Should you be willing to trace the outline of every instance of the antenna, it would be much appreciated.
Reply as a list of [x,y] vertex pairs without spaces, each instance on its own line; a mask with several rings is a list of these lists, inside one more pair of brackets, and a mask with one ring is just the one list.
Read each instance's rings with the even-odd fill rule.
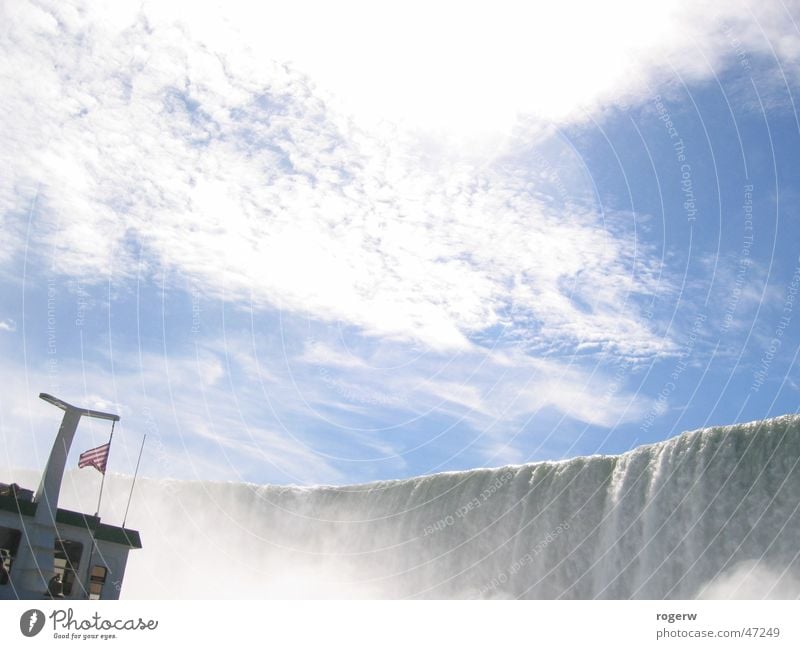
[[124,530],[130,505],[137,476],[144,446],[146,438],[146,433],[143,438],[140,450],[132,483],[129,497],[124,516],[122,524],[123,531]]

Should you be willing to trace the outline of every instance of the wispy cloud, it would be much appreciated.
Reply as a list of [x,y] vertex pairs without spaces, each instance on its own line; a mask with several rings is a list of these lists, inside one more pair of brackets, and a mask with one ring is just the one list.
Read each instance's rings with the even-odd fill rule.
[[[506,440],[518,432],[525,421],[537,413],[549,409],[578,421],[606,427],[638,419],[652,405],[647,397],[632,392],[612,376],[608,368],[600,366],[587,368],[577,363],[571,365],[563,361],[532,358],[518,350],[488,352],[482,351],[452,355],[428,354],[402,364],[392,361],[411,358],[408,350],[384,346],[380,354],[360,358],[358,349],[349,348],[347,365],[340,367],[350,385],[362,386],[338,395],[343,403],[364,401],[367,395],[376,395],[371,403],[394,413],[382,416],[388,427],[435,413],[445,415],[493,439]],[[303,393],[309,402],[327,398],[330,394],[317,372],[303,372],[298,369],[295,375],[302,377]],[[313,357],[303,354],[293,361],[299,364],[313,364]],[[328,352],[324,358],[336,357],[336,353]]]
[[[32,367],[23,368],[6,360],[0,370],[4,376],[25,376],[27,384],[15,382],[0,401],[4,442],[2,464],[8,467],[42,468],[60,420],[59,413],[37,398],[39,391],[49,391],[74,404],[117,412],[122,418],[115,439],[112,469],[122,472],[132,472],[142,435],[148,434],[147,453],[142,468],[146,475],[188,478],[251,480],[256,478],[282,483],[298,483],[341,480],[341,473],[323,456],[312,448],[313,442],[300,433],[270,430],[260,423],[268,418],[263,405],[246,394],[239,398],[223,378],[221,359],[208,357],[153,357],[145,354],[141,365],[137,354],[121,354],[116,358],[113,372],[93,363],[62,359],[56,376]],[[76,444],[88,447],[107,438],[108,430],[92,421],[83,422]]]
[[[15,151],[11,174],[4,178],[0,210],[10,215],[36,186],[39,197],[34,239],[58,271],[77,277],[132,276],[149,266],[175,268],[211,294],[354,325],[371,335],[420,341],[436,350],[464,350],[496,329],[536,347],[591,345],[629,355],[654,355],[670,348],[640,315],[641,302],[654,292],[658,263],[590,203],[549,196],[543,175],[570,180],[582,163],[554,131],[528,142],[528,150],[559,149],[568,160],[556,169],[507,154],[478,164],[435,154],[399,137],[387,140],[354,126],[319,100],[310,80],[279,64],[265,63],[250,77],[178,29],[151,25],[144,14],[120,30],[63,18],[66,9],[27,9],[12,17],[4,48],[12,66],[11,92],[3,94],[7,118],[4,151]],[[589,195],[586,187],[570,186],[567,193]],[[91,30],[93,46],[86,49],[86,36]]]

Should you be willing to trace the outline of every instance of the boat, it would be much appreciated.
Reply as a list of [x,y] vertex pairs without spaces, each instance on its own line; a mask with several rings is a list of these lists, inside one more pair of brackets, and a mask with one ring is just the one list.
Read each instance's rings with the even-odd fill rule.
[[14,483],[0,483],[0,599],[61,599],[70,600],[93,599],[119,599],[130,550],[143,548],[139,531],[103,522],[98,513],[88,514],[57,507],[67,459],[80,420],[84,417],[108,420],[114,423],[120,420],[118,415],[74,406],[43,392],[39,398],[65,411],[37,490],[26,489]]

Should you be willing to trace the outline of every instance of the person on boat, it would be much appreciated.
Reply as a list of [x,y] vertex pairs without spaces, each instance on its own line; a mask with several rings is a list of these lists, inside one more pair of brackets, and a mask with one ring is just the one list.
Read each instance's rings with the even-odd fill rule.
[[48,596],[53,599],[58,598],[63,598],[63,585],[61,575],[57,573],[57,574],[53,576],[49,582],[48,587]]

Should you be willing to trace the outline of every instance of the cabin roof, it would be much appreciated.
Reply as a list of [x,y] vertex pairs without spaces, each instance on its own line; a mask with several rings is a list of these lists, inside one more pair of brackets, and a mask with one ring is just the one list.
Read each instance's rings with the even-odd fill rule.
[[[56,522],[60,524],[82,528],[94,534],[95,539],[128,546],[133,549],[138,549],[142,547],[140,536],[138,531],[102,523],[99,517],[72,511],[67,509],[57,508]],[[38,504],[29,500],[18,498],[13,495],[0,495],[0,510],[14,513],[27,517],[34,517]]]

